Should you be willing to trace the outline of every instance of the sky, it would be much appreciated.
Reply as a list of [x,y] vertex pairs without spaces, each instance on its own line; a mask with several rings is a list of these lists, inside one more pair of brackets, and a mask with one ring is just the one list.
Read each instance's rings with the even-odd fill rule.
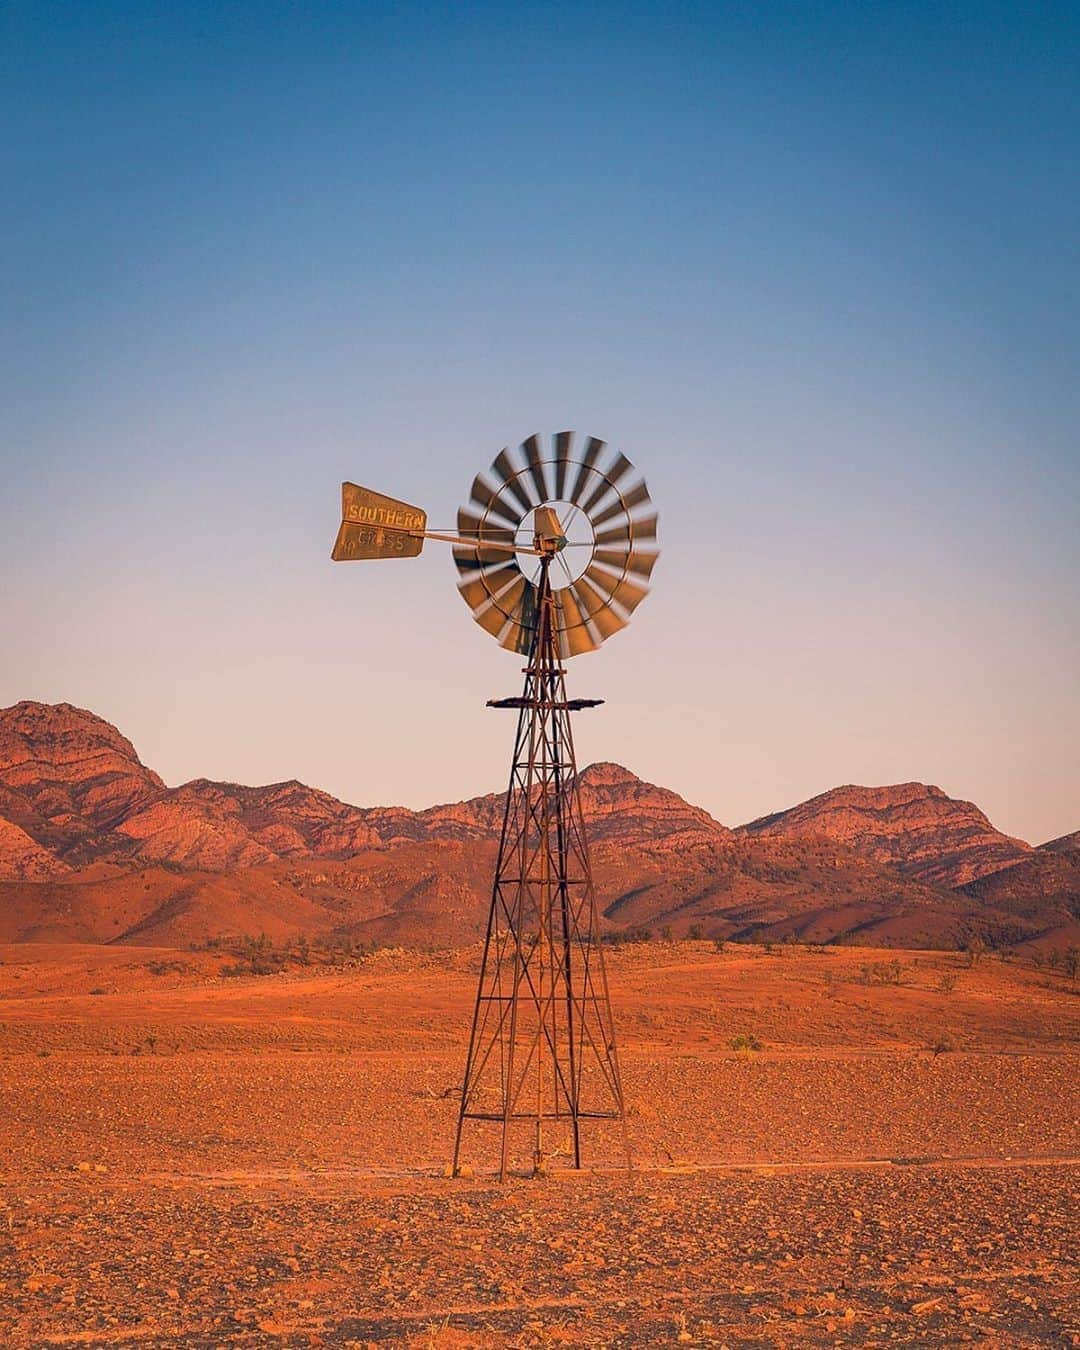
[[643,470],[660,513],[661,562],[628,630],[567,666],[570,693],[607,700],[575,721],[579,761],[614,760],[736,824],[844,783],[928,782],[979,804],[998,827],[1037,843],[1080,827],[1080,11],[1072,4],[452,4],[24,4],[0,6],[0,707],[22,699],[74,702],[112,720],[171,785],[199,776],[254,783],[299,778],[354,803],[420,806],[496,789],[507,779],[513,716],[483,705],[518,690],[521,663],[469,620],[446,546],[429,542],[417,560],[331,564],[343,478],[425,507],[433,525],[451,524],[473,478],[504,445],[570,428],[607,439]]

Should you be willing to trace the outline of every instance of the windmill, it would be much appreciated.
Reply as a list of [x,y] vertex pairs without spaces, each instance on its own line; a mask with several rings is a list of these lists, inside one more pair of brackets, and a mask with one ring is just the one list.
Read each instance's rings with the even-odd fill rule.
[[506,1178],[514,1142],[526,1139],[535,1172],[543,1170],[553,1137],[577,1169],[582,1166],[581,1125],[586,1120],[617,1122],[629,1162],[623,1093],[574,752],[571,714],[603,701],[567,696],[564,662],[594,649],[622,628],[645,595],[657,557],[657,519],[645,484],[626,457],[592,436],[577,455],[572,432],[559,432],[546,453],[539,436],[530,436],[514,455],[505,448],[473,482],[468,505],[459,509],[456,532],[429,530],[424,510],[346,482],[342,488],[342,521],[332,555],[335,561],[417,556],[426,538],[450,543],[459,575],[458,588],[477,622],[505,648],[526,657],[521,695],[488,701],[488,706],[517,711],[517,726],[455,1134],[452,1171],[459,1173],[466,1126],[498,1132],[500,1180]]

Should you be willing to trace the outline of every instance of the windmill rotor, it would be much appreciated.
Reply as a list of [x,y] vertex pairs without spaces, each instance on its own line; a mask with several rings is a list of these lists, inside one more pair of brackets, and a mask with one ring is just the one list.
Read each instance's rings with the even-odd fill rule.
[[461,538],[452,551],[459,574],[458,588],[477,622],[506,649],[527,655],[538,623],[541,571],[546,572],[553,605],[558,654],[561,660],[593,650],[624,626],[649,589],[648,581],[660,553],[656,545],[657,519],[646,485],[628,458],[597,438],[589,436],[580,455],[575,454],[573,432],[559,432],[546,449],[538,435],[528,437],[514,454],[506,447],[496,457],[488,471],[474,478],[468,504],[459,509],[456,524]]

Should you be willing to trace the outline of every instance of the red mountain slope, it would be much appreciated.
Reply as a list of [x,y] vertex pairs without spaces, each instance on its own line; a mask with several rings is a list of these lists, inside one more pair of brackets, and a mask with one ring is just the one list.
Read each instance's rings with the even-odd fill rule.
[[0,818],[0,879],[24,878],[33,881],[44,881],[67,873],[71,870],[62,860],[40,844],[22,828],[9,819]]
[[1062,853],[1080,853],[1080,830],[1042,844],[1039,849],[1051,852]]
[[[172,790],[141,763],[130,743],[100,718],[71,707],[24,703],[0,712],[0,939],[113,941],[183,945],[221,935],[330,936],[389,942],[461,944],[482,934],[504,797],[494,794],[423,810],[354,807],[295,781],[254,788],[199,779]],[[598,895],[607,929],[646,927],[679,935],[955,946],[976,936],[1011,942],[1043,939],[1069,921],[1068,837],[1037,851],[996,831],[976,808],[923,785],[840,789],[732,832],[674,793],[644,782],[616,764],[596,764],[581,775],[583,809],[594,846]],[[996,866],[994,876],[957,894],[943,889],[940,881],[974,880]]]
[[[728,838],[732,833],[701,808],[695,807],[673,792],[646,782],[619,765],[600,761],[580,772],[581,803],[589,835],[594,843],[621,840],[637,843],[658,842],[671,849]],[[500,792],[457,804],[432,807],[414,817],[412,838],[497,838],[502,824],[504,797]],[[379,829],[384,838],[396,837]]]
[[[164,790],[161,778],[141,764],[131,743],[112,725],[93,714],[68,704],[48,705],[24,701],[0,712],[0,815],[14,823],[54,857],[78,866],[101,856],[131,852],[128,842],[115,834],[115,828],[126,816]],[[0,855],[0,865],[12,868],[12,857],[6,851]]]
[[249,787],[200,779],[164,792],[124,820],[118,830],[135,840],[141,858],[174,862],[185,867],[212,871],[253,866],[290,856],[342,856],[380,843],[379,834],[365,821],[368,813],[347,805],[325,793],[294,781],[263,787]]
[[1000,915],[1003,929],[1012,921],[1019,932],[1042,939],[1043,945],[1065,947],[1080,942],[1080,849],[1049,850],[1045,845],[1018,863],[983,877],[962,889],[986,910]]
[[885,787],[841,786],[791,808],[753,821],[738,829],[740,836],[782,838],[820,838],[843,842],[877,863],[892,864],[905,875],[933,884],[954,887],[963,885],[1030,855],[1032,846],[998,832],[972,803],[949,798],[940,788],[915,782]]
[[[0,876],[39,878],[63,871],[67,859],[74,865],[130,859],[171,863],[189,869],[216,871],[259,866],[279,859],[305,857],[344,858],[369,848],[406,842],[495,839],[502,823],[503,795],[494,794],[416,812],[397,807],[358,808],[296,781],[256,787],[198,779],[171,790],[140,762],[132,745],[104,720],[71,706],[24,703],[0,712],[0,817],[9,824],[0,840]],[[587,822],[596,839],[665,840],[670,848],[726,836],[725,827],[672,792],[643,782],[618,765],[598,764],[582,773],[582,800]]]

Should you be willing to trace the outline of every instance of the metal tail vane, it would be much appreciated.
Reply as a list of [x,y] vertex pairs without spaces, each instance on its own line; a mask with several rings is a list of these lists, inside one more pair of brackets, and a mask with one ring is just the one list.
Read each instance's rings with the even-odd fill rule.
[[[342,486],[342,521],[332,555],[335,561],[418,556],[426,538],[452,543],[461,593],[477,622],[506,648],[527,656],[522,694],[488,702],[519,714],[454,1142],[453,1173],[459,1170],[467,1122],[498,1134],[499,1177],[505,1180],[516,1146],[527,1142],[534,1172],[558,1151],[580,1169],[582,1121],[616,1122],[630,1164],[623,1094],[573,742],[570,714],[602,700],[567,698],[563,661],[594,649],[623,627],[646,594],[657,557],[657,519],[646,487],[627,458],[591,436],[576,456],[571,432],[560,432],[546,454],[537,435],[525,440],[515,456],[505,448],[472,484],[469,503],[458,511],[457,531],[429,531],[424,510],[349,483]],[[554,1147],[544,1128],[563,1133]]]

